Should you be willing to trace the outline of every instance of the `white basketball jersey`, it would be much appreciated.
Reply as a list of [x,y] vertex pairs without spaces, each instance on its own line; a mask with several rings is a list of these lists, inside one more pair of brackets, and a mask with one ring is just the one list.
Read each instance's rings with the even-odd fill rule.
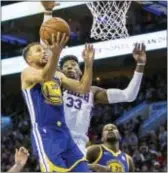
[[79,140],[84,142],[84,146],[88,141],[88,136],[87,138],[88,129],[90,124],[91,114],[93,106],[93,94],[94,93],[90,92],[87,94],[80,94],[67,90],[64,89],[63,92],[64,108],[66,124],[70,130],[72,136],[75,142],[78,143],[78,139]]

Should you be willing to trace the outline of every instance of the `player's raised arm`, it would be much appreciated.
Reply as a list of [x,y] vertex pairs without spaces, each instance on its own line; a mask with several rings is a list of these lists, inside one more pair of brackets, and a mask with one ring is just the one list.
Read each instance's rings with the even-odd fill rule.
[[[53,77],[55,73],[57,64],[60,56],[60,54],[62,50],[67,42],[68,38],[66,35],[67,34],[63,34],[62,38],[60,35],[62,35],[58,32],[56,36],[56,38],[53,34],[52,37],[52,45],[47,47],[49,48],[47,49],[51,50],[51,54],[52,53],[48,60],[48,62],[42,72],[42,76],[43,75],[45,80],[51,80]],[[47,43],[46,43],[47,45],[49,44]]]
[[82,54],[84,60],[85,66],[84,73],[80,81],[74,80],[67,77],[63,74],[59,72],[56,73],[56,76],[60,78],[61,78],[62,84],[64,88],[74,91],[78,93],[84,94],[89,92],[90,91],[90,87],[92,82],[92,70],[94,55],[94,51],[95,51],[92,45],[87,44],[86,43],[85,48]]
[[[54,7],[60,4],[54,1],[41,1],[41,3],[45,10],[44,13],[43,23],[52,18],[53,16],[52,17],[53,9]],[[40,43],[44,44],[44,43],[40,38]]]
[[23,147],[20,147],[18,151],[18,149],[16,149],[15,156],[15,164],[11,167],[13,168],[9,168],[11,169],[7,171],[10,172],[20,172],[22,170],[26,163],[29,156],[29,153],[27,149]]
[[41,3],[45,10],[44,13],[43,23],[52,18],[53,16],[52,17],[54,7],[59,6],[59,3],[54,1],[41,1]]
[[100,103],[112,103],[127,102],[131,102],[135,100],[138,94],[140,87],[143,75],[144,68],[146,64],[146,58],[145,45],[143,44],[136,43],[133,52],[133,57],[135,60],[137,64],[136,67],[134,74],[127,88],[123,90],[117,89],[104,89],[97,87],[92,87],[92,89],[95,94],[95,102]]
[[[22,87],[23,89],[28,87],[31,85],[38,83],[42,83],[46,81],[48,81],[52,79],[55,73],[57,64],[60,54],[68,39],[68,38],[64,33],[62,37],[60,37],[60,33],[59,33],[55,36],[56,35],[52,35],[52,44],[51,46],[43,47],[42,45],[38,44],[39,45],[35,47],[31,46],[30,48],[28,44],[28,48],[30,49],[26,49],[26,53],[24,54],[25,58],[29,65],[31,62],[31,66],[35,65],[36,63],[36,59],[38,59],[38,64],[42,64],[38,67],[40,69],[38,70],[39,69],[28,68],[23,71],[21,76],[22,84],[23,84]],[[45,63],[47,64],[44,64],[44,61],[47,61]],[[48,43],[45,44],[48,45]],[[40,62],[42,62],[43,60],[43,63]]]

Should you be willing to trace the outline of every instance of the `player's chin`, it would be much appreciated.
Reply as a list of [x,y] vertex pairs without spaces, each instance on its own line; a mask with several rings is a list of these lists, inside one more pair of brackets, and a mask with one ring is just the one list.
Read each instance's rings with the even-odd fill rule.
[[107,137],[107,142],[112,143],[116,143],[118,141],[117,138],[111,137]]
[[73,79],[76,79],[76,75],[73,73],[67,73],[67,75],[66,76]]
[[43,59],[42,61],[41,59],[41,65],[46,65],[48,61],[47,59]]
[[108,134],[107,137],[108,140],[115,141],[117,140],[117,137],[113,134]]

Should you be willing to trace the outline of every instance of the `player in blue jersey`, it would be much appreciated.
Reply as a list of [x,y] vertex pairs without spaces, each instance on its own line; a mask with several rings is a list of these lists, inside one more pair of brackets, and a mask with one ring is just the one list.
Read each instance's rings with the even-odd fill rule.
[[119,144],[121,137],[118,130],[116,126],[112,124],[108,124],[104,126],[102,134],[102,140],[103,144],[101,145],[95,145],[88,147],[87,152],[87,160],[89,161],[90,165],[89,165],[91,170],[98,172],[134,172],[134,165],[133,161],[131,157],[125,153],[122,152],[119,148]]
[[32,140],[33,150],[35,155],[39,161],[42,171],[47,172],[66,172],[70,171],[75,172],[88,172],[88,166],[86,161],[82,154],[72,139],[68,128],[66,125],[65,121],[61,89],[61,86],[70,90],[79,92],[80,93],[87,93],[90,89],[92,78],[92,69],[94,53],[94,48],[90,45],[86,45],[82,55],[85,63],[85,67],[84,74],[80,81],[73,80],[68,78],[59,71],[55,71],[60,54],[68,39],[64,33],[61,38],[59,32],[56,36],[52,35],[52,45],[45,47],[39,43],[33,43],[29,45],[24,49],[23,54],[24,58],[29,66],[22,71],[21,78],[21,85],[24,98],[28,108],[31,120],[32,131]]

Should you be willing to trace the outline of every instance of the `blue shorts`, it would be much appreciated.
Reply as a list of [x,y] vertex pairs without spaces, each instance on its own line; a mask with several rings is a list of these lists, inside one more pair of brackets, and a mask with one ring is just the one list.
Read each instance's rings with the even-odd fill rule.
[[74,142],[67,127],[58,127],[50,128],[47,127],[43,128],[34,128],[32,131],[32,140],[33,152],[36,158],[39,160],[42,173],[43,172],[89,172],[89,169],[86,160],[81,152],[77,146]]

